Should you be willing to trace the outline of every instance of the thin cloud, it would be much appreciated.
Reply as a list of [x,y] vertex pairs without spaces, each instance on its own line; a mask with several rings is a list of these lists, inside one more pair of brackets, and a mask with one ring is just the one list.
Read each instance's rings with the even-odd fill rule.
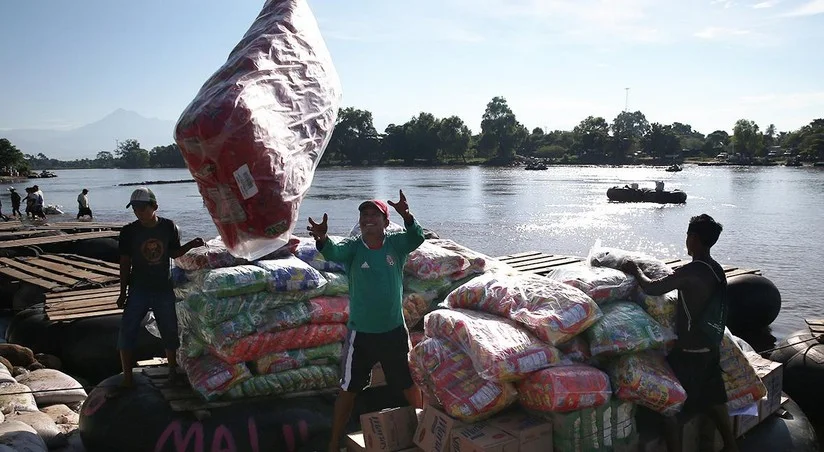
[[766,0],[768,1],[763,1],[752,5],[752,8],[757,9],[761,9],[770,8],[775,6],[781,2],[781,0]]
[[783,14],[783,16],[790,17],[795,17],[810,16],[824,13],[824,0],[811,0],[805,4],[798,7],[793,10]]
[[695,33],[694,36],[704,39],[721,39],[739,36],[749,35],[751,32],[748,30],[720,27],[708,27]]

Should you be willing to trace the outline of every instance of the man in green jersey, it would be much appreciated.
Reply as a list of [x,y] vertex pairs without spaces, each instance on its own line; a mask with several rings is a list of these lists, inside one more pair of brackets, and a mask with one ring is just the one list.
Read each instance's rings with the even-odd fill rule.
[[343,431],[350,418],[356,396],[368,384],[372,367],[380,361],[389,385],[401,390],[411,406],[420,407],[420,393],[412,380],[408,365],[409,335],[405,325],[402,311],[403,269],[409,254],[424,242],[423,230],[410,212],[405,196],[401,189],[399,202],[388,201],[403,219],[406,231],[397,233],[387,233],[386,228],[389,224],[389,211],[386,203],[379,200],[364,201],[359,207],[359,224],[362,235],[344,239],[337,243],[327,238],[327,213],[319,224],[310,219],[307,229],[316,241],[316,246],[327,260],[343,263],[349,279],[350,313],[348,332],[341,359],[341,390],[336,400],[329,452],[338,452]]

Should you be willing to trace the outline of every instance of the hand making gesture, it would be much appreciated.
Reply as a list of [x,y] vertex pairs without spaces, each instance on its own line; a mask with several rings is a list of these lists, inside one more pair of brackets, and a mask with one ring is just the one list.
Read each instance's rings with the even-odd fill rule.
[[324,242],[327,236],[328,227],[327,225],[328,217],[326,213],[324,213],[321,223],[315,223],[310,216],[308,220],[310,224],[307,228],[307,230],[312,237],[318,242]]
[[388,204],[393,207],[404,220],[406,223],[410,220],[412,216],[409,210],[409,207],[405,196],[402,190],[399,191],[400,200],[398,202],[388,201]]

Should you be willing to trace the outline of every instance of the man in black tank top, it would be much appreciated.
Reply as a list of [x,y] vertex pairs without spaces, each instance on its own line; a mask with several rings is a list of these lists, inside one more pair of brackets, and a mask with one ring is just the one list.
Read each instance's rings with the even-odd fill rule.
[[[685,418],[697,413],[702,416],[701,450],[715,450],[711,445],[715,437],[712,424],[717,427],[724,441],[724,451],[738,451],[726,404],[727,399],[720,366],[719,348],[724,329],[726,281],[723,269],[710,255],[710,249],[717,241],[723,226],[706,214],[691,218],[687,232],[686,245],[688,253],[693,258],[692,262],[679,268],[671,275],[651,281],[634,262],[626,262],[621,269],[636,277],[641,288],[647,295],[662,295],[673,290],[678,290],[678,302],[675,331],[678,337],[674,347],[667,359],[675,374],[687,393],[687,399],[681,413]],[[682,444],[681,435],[682,426],[676,417],[666,418],[666,439],[669,452],[680,452]]]

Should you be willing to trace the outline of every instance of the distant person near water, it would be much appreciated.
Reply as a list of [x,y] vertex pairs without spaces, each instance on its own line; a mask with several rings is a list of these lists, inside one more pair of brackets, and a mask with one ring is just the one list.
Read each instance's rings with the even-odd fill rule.
[[89,216],[93,221],[93,214],[89,206],[88,196],[89,190],[84,188],[77,198],[78,205],[78,209],[77,220],[84,216]]
[[[703,214],[691,218],[687,229],[686,248],[692,259],[690,263],[675,270],[673,274],[651,281],[641,270],[635,262],[627,261],[621,269],[635,277],[645,294],[656,296],[678,289],[678,299],[675,328],[677,340],[667,360],[679,381],[686,391],[687,399],[682,411],[687,416],[694,414],[701,415],[701,429],[708,433],[714,423],[724,440],[724,451],[738,451],[726,404],[727,397],[720,364],[720,343],[724,336],[726,317],[726,293],[727,283],[724,270],[710,255],[710,249],[717,241],[723,228],[709,215]],[[680,419],[673,416],[666,419],[665,429],[668,452],[680,452],[682,443]],[[713,450],[712,443],[715,436],[713,432],[699,435],[702,440],[711,442],[700,445],[699,450]]]
[[146,187],[140,187],[133,192],[126,207],[131,207],[137,220],[122,227],[119,238],[120,270],[120,292],[116,305],[123,309],[118,344],[123,373],[121,385],[108,395],[114,397],[133,386],[133,351],[137,343],[142,320],[151,309],[154,314],[168,360],[170,382],[176,381],[176,353],[179,346],[178,327],[171,273],[171,259],[179,257],[194,248],[204,246],[203,238],[196,238],[181,246],[178,228],[173,221],[157,215],[158,204],[154,193]]
[[9,187],[8,189],[10,193],[11,200],[12,206],[12,216],[17,217],[23,217],[20,211],[21,197],[16,191],[14,187]]
[[34,185],[32,188],[32,195],[34,200],[33,204],[32,214],[33,212],[33,218],[41,218],[46,221],[46,216],[43,209],[44,207],[44,196],[38,185]]

